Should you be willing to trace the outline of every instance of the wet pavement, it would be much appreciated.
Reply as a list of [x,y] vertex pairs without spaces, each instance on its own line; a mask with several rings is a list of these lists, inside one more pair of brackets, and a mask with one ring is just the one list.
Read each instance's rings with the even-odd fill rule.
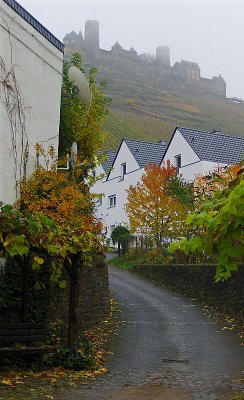
[[204,315],[200,306],[193,300],[188,300],[156,285],[125,271],[110,266],[110,286],[111,296],[117,299],[122,315],[122,325],[118,327],[117,332],[111,339],[110,346],[113,353],[108,358],[105,366],[110,372],[90,384],[70,392],[65,396],[66,400],[161,400],[228,400],[233,399],[234,393],[241,391],[242,383],[240,379],[243,366],[243,349],[238,338],[234,332],[224,330],[215,322],[210,320]]

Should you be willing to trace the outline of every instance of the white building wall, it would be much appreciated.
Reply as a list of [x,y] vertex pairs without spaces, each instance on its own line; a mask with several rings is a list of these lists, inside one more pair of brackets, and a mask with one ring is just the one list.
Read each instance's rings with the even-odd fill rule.
[[[103,193],[102,204],[103,205],[97,206],[96,216],[102,220],[107,237],[110,238],[113,228],[118,225],[122,225],[126,226],[128,223],[128,219],[124,208],[127,201],[127,189],[129,189],[130,185],[135,185],[140,179],[145,169],[140,168],[127,146],[125,142],[123,142],[118,153],[112,170],[108,177],[108,180],[103,182],[97,182],[91,190],[94,193]],[[109,207],[109,196],[112,196],[116,194],[116,206],[112,207]],[[126,163],[127,172],[122,181],[121,179],[121,164]],[[99,170],[95,173],[97,174]]]
[[227,164],[220,164],[215,162],[205,161],[203,160],[196,163],[184,166],[185,167],[180,168],[180,173],[186,181],[194,181],[197,175],[201,174],[202,175],[207,175],[215,170],[219,167],[225,166]]
[[[38,142],[42,142],[46,147],[53,145],[57,151],[58,145],[59,119],[60,107],[60,100],[62,76],[63,56],[62,52],[59,50],[5,3],[0,0],[0,54],[8,71],[13,66],[19,88],[19,93],[22,99],[25,115],[25,130],[28,138],[29,146],[28,173],[33,171],[35,160],[35,154],[34,145]],[[6,203],[13,203],[16,199],[15,186],[15,182],[13,174],[14,168],[14,160],[12,148],[10,129],[10,123],[8,119],[4,102],[4,94],[1,86],[0,96],[0,200]],[[19,145],[21,138],[19,133],[17,139],[18,157],[18,162],[20,154]]]
[[[103,205],[97,206],[97,217],[101,219],[104,225],[104,228],[106,232],[106,236],[110,237],[114,226],[121,225],[125,226],[128,225],[128,219],[125,210],[125,205],[127,202],[127,189],[129,189],[130,185],[135,185],[140,179],[145,169],[142,168],[130,173],[129,173],[124,176],[124,180],[120,180],[118,177],[108,181],[104,182],[99,186],[94,187],[92,190],[99,194],[99,189],[101,189],[100,193],[103,193],[102,204]],[[116,206],[110,207],[109,204],[109,196],[114,196],[112,195],[116,195]]]

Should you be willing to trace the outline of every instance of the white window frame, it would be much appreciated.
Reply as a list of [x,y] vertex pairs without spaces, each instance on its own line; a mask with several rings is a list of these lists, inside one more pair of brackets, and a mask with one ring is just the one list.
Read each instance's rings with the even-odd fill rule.
[[182,158],[181,154],[177,154],[179,155],[174,156],[175,161],[176,173],[178,176],[179,172],[179,171],[182,166]]
[[126,167],[126,163],[127,162],[121,164],[121,180],[124,180],[124,176],[125,176],[127,172]]
[[108,208],[111,208],[116,206],[116,194],[109,196],[108,197]]

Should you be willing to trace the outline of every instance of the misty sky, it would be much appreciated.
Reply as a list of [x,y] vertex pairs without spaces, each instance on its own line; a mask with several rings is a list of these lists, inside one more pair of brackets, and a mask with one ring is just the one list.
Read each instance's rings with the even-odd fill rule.
[[56,36],[62,41],[63,37],[72,30],[84,32],[85,21],[89,19],[97,19],[100,23],[100,47],[109,50],[116,40],[127,50],[133,45],[138,53],[155,53],[156,46],[167,45],[171,48],[171,66],[176,61],[183,59],[199,63],[201,70],[201,76],[209,78],[221,74],[227,82],[227,96],[234,96],[244,98],[244,47],[243,43],[244,29],[244,0],[116,0],[110,1],[97,0],[19,0],[20,4],[25,8]]

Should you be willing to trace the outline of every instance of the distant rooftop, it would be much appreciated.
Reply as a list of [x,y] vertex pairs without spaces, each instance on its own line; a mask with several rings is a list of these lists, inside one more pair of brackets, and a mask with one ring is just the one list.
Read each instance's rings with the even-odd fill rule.
[[27,22],[34,28],[51,43],[59,50],[63,53],[64,51],[64,46],[62,42],[60,41],[50,32],[36,19],[17,2],[18,1],[12,0],[2,0]]
[[244,157],[244,138],[242,137],[230,136],[222,134],[220,131],[213,131],[211,132],[192,129],[181,127],[177,127],[185,139],[189,144],[200,159],[200,160],[204,160],[218,163],[234,164],[240,162]]
[[181,60],[181,65],[182,65],[189,68],[193,68],[199,70],[200,68],[198,64],[197,63],[185,60]]

